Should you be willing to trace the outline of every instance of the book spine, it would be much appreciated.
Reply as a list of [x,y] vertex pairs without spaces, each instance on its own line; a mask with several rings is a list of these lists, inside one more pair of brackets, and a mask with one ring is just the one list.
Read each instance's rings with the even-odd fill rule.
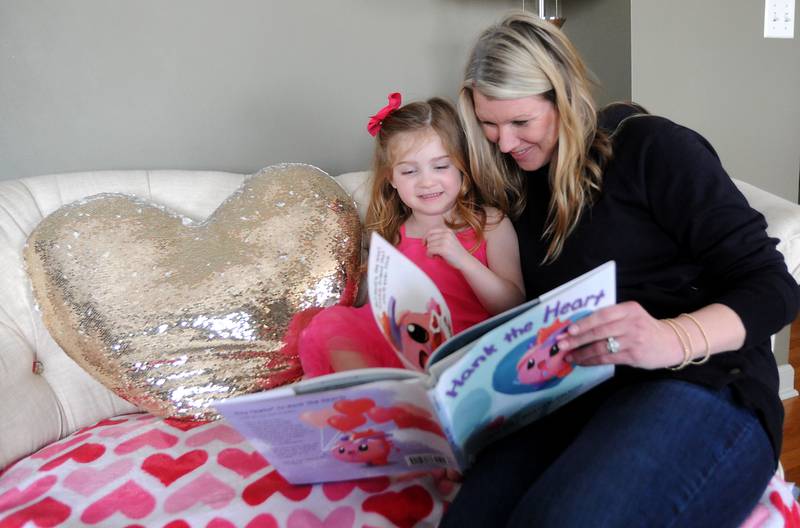
[[441,405],[439,400],[434,390],[429,390],[427,394],[431,402],[436,415],[437,419],[445,434],[454,456],[458,465],[458,469],[462,472],[466,470],[468,463],[466,456],[461,446],[456,443],[452,429],[452,424],[449,415],[445,406]]

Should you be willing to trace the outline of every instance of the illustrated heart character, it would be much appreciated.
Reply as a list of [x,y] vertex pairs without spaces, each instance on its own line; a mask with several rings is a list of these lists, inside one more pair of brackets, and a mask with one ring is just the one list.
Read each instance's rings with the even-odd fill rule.
[[140,198],[118,194],[96,195],[64,206],[44,218],[30,234],[24,252],[29,277],[47,329],[67,355],[109,389],[140,408],[158,416],[200,420],[218,419],[213,401],[267,389],[300,379],[302,373],[296,347],[290,346],[290,325],[299,312],[341,304],[350,305],[355,300],[361,264],[361,225],[354,201],[332,177],[306,164],[282,164],[266,168],[243,182],[207,219],[199,223]]

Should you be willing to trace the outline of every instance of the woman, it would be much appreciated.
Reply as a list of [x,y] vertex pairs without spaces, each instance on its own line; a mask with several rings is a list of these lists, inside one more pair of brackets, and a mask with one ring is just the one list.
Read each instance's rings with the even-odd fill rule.
[[527,295],[532,298],[610,259],[617,260],[620,304],[601,310],[572,326],[559,345],[577,365],[616,364],[615,378],[489,448],[476,460],[442,526],[737,526],[755,505],[776,467],[781,441],[782,407],[777,395],[777,370],[768,337],[794,319],[798,308],[798,287],[765,231],[764,217],[750,208],[725,172],[711,146],[695,132],[656,116],[640,115],[623,120],[612,134],[599,127],[585,68],[573,46],[555,26],[525,13],[513,13],[481,35],[469,58],[458,106],[466,127],[472,173],[486,200],[515,217]]

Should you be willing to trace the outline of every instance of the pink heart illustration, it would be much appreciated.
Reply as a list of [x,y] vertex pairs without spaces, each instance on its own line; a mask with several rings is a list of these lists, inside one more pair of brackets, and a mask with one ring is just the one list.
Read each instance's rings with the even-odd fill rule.
[[65,450],[70,447],[79,443],[93,435],[90,433],[85,434],[81,434],[61,443],[54,444],[46,447],[34,454],[29,458],[36,459],[46,459]]
[[197,447],[205,445],[216,440],[229,444],[238,444],[245,440],[236,430],[229,426],[223,424],[197,433],[186,440],[186,445],[192,447]]
[[116,480],[130,471],[134,464],[133,460],[129,459],[120,459],[101,469],[97,469],[90,467],[81,468],[74,471],[67,476],[63,482],[64,487],[88,497],[101,488]]
[[126,454],[134,452],[143,447],[149,446],[155,449],[164,449],[174,446],[179,439],[175,436],[156,429],[152,429],[122,443],[117,446],[114,451],[117,454]]
[[235,490],[208,473],[205,473],[167,498],[164,504],[164,511],[170,514],[173,514],[181,512],[200,502],[214,509],[219,509],[228,505],[236,496]]
[[352,507],[341,507],[332,511],[324,520],[320,520],[315,514],[305,509],[300,509],[296,510],[290,514],[287,520],[286,528],[348,528],[352,527],[355,520],[355,513]]
[[233,471],[245,478],[262,469],[268,466],[268,463],[259,452],[255,451],[250,454],[237,448],[228,448],[221,451],[217,456],[217,460],[220,465]]
[[128,481],[115,490],[89,506],[83,513],[80,518],[84,523],[95,524],[103,521],[118,512],[131,519],[140,519],[145,517],[155,509],[156,501],[152,495],[132,481]]
[[49,475],[36,481],[23,490],[13,487],[0,495],[0,512],[2,512],[32,501],[45,493],[54,485],[57,480],[56,475]]

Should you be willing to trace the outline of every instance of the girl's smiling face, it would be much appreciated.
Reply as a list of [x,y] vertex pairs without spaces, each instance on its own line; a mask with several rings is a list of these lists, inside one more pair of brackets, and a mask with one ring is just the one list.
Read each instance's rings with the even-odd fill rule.
[[412,215],[421,220],[426,218],[429,222],[435,216],[444,217],[453,209],[460,192],[462,175],[452,162],[439,136],[431,129],[424,131],[407,132],[399,134],[393,141],[392,148],[393,158],[391,182],[403,203],[412,210]]
[[549,163],[557,145],[559,128],[559,116],[555,105],[541,94],[515,99],[490,99],[477,90],[473,90],[473,97],[475,114],[487,139],[498,146],[501,152],[510,155],[521,169],[528,171],[534,171]]

